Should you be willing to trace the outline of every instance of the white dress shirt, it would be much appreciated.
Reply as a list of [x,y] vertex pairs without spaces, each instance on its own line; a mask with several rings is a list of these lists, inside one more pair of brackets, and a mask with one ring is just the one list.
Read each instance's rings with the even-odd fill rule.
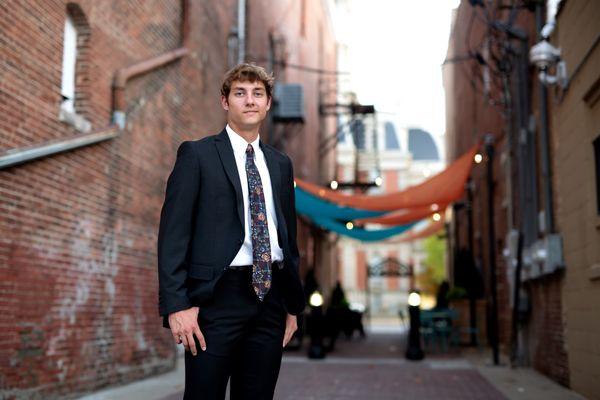
[[[227,124],[226,129],[230,141],[233,148],[234,156],[240,180],[243,196],[245,223],[245,236],[244,241],[240,249],[230,265],[232,266],[253,265],[253,257],[251,235],[251,218],[249,206],[249,193],[246,169],[246,151],[248,143],[244,138],[239,135]],[[277,219],[274,206],[272,185],[270,176],[263,153],[259,145],[260,134],[251,144],[255,153],[254,161],[260,175],[266,205],[267,219],[271,251],[271,261],[283,261],[283,252],[278,242],[277,227]]]

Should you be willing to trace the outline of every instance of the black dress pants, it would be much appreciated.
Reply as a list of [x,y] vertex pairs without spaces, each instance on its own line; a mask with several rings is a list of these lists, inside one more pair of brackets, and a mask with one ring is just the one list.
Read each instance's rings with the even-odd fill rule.
[[251,277],[251,267],[243,270],[226,270],[215,286],[213,299],[200,307],[198,321],[206,342],[206,351],[202,351],[196,338],[197,355],[193,356],[190,351],[185,351],[185,387],[184,400],[225,400],[226,388],[230,377],[230,400],[272,400],[281,364],[283,339],[285,330],[286,313],[281,295],[280,272],[277,267],[273,268],[272,285],[263,302],[259,301],[252,286]]

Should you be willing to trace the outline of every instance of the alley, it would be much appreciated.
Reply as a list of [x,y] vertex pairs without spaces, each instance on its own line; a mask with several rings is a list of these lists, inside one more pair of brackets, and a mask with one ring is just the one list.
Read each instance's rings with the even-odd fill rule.
[[[275,396],[276,400],[341,400],[436,399],[479,399],[494,400],[506,399],[582,400],[581,396],[559,385],[531,369],[511,369],[506,364],[496,367],[490,365],[488,352],[484,349],[454,348],[444,354],[434,351],[428,352],[424,361],[416,362],[407,361],[404,357],[405,345],[405,334],[398,330],[377,329],[364,340],[340,340],[335,349],[325,360],[312,361],[306,357],[305,350],[285,352]],[[181,356],[175,371],[120,387],[109,389],[84,397],[79,400],[180,400],[183,395],[184,368]]]

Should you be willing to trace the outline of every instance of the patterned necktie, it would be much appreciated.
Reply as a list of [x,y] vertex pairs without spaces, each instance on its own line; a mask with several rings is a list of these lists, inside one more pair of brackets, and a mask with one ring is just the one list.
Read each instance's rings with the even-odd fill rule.
[[249,191],[249,205],[251,217],[251,234],[253,253],[253,260],[252,281],[253,287],[260,301],[263,301],[271,285],[271,251],[267,220],[266,206],[263,189],[259,172],[254,162],[254,151],[252,145],[248,144],[246,151],[246,169]]

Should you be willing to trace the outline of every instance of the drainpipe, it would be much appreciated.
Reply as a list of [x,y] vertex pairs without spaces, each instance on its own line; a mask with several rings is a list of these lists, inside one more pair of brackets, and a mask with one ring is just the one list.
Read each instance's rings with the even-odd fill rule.
[[[550,150],[549,139],[548,116],[548,94],[546,86],[542,84],[538,84],[539,94],[540,128],[540,141],[542,169],[542,187],[544,199],[544,215],[545,221],[544,232],[545,236],[554,232],[553,207],[553,201],[551,175]],[[535,15],[536,19],[537,41],[542,40],[541,31],[544,25],[544,20],[543,5],[539,1],[536,6]]]
[[245,52],[246,46],[245,42],[246,24],[246,0],[238,0],[238,63],[241,63],[245,61]]
[[126,109],[125,88],[128,81],[133,78],[173,62],[188,54],[189,50],[185,46],[187,45],[189,29],[189,0],[181,0],[181,19],[182,17],[180,47],[162,54],[153,58],[143,61],[116,71],[113,83],[113,106],[112,123],[118,125],[120,129],[124,129],[126,122]]
[[497,277],[496,274],[496,253],[495,220],[494,197],[495,197],[493,168],[494,160],[494,138],[492,134],[487,134],[485,138],[485,146],[488,159],[487,163],[488,219],[488,246],[489,262],[490,280],[491,302],[491,318],[489,335],[493,353],[493,361],[494,365],[499,365],[499,348],[498,325]]

